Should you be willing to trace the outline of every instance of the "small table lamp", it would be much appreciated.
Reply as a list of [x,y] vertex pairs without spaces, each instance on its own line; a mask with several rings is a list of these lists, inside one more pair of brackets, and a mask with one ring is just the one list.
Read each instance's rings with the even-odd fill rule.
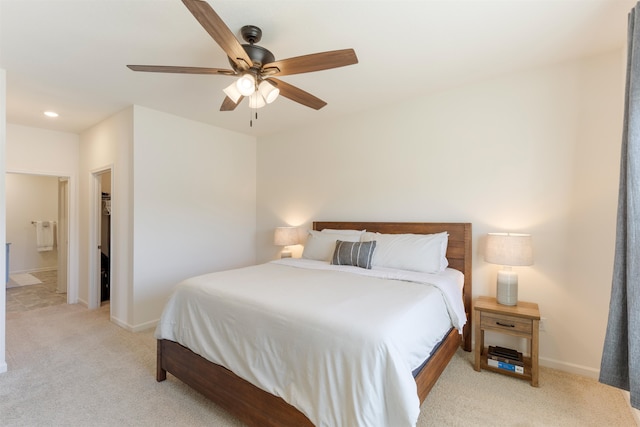
[[292,256],[291,251],[287,250],[287,246],[299,244],[300,241],[297,227],[276,227],[274,235],[274,245],[281,246],[285,247],[281,253],[281,258],[289,258]]
[[531,235],[527,234],[503,233],[489,233],[488,235],[485,253],[485,261],[490,263],[502,265],[503,269],[498,271],[497,280],[497,303],[510,306],[517,305],[518,281],[517,273],[511,270],[511,266],[527,266],[533,264],[533,250],[532,246]]

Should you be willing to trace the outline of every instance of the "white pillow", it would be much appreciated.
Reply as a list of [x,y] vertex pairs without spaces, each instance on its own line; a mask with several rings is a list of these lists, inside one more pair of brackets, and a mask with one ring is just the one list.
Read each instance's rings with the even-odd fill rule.
[[307,240],[301,258],[324,261],[331,261],[335,248],[337,240],[348,242],[360,242],[360,234],[348,234],[324,233],[313,230],[309,230]]
[[335,234],[350,235],[356,235],[361,236],[367,230],[350,230],[344,229],[346,230],[338,229],[324,229],[320,231],[323,233]]
[[438,273],[444,270],[448,265],[446,254],[448,239],[448,232],[424,235],[418,234],[385,234],[375,233],[374,239],[377,243],[373,258],[373,266],[431,273]]
[[370,232],[366,232],[366,229],[365,231],[361,236],[361,242],[367,242],[371,241],[376,240],[376,235],[381,233]]

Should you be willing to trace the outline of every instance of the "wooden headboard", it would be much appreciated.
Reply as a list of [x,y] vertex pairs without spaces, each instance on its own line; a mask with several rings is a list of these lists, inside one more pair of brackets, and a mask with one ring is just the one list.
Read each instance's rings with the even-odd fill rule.
[[432,234],[446,231],[449,235],[447,254],[446,254],[450,267],[461,271],[464,275],[463,299],[467,318],[467,322],[464,328],[462,344],[465,351],[471,351],[472,309],[472,223],[431,223],[409,222],[338,222],[318,221],[313,223],[313,230],[332,229],[345,229],[366,230],[370,232],[377,232],[387,234],[402,234],[406,233],[419,234]]

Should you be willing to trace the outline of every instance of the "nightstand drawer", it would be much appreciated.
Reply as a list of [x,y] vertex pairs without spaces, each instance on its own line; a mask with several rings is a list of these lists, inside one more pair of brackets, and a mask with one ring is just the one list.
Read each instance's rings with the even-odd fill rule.
[[521,318],[512,316],[492,313],[487,313],[483,312],[481,315],[481,328],[486,329],[501,330],[525,334],[532,334],[532,324],[531,320]]

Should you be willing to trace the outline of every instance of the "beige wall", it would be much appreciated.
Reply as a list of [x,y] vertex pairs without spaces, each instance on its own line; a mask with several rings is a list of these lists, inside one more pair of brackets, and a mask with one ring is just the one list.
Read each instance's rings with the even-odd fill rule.
[[474,295],[495,295],[495,277],[498,267],[483,262],[483,236],[492,231],[530,232],[534,237],[535,266],[517,268],[520,278],[520,299],[539,303],[546,331],[541,333],[541,364],[593,376],[598,372],[607,317],[612,264],[624,82],[622,53],[617,51],[610,54],[519,73],[434,94],[382,109],[369,111],[329,124],[260,138],[258,145],[258,262],[275,258],[279,249],[272,245],[273,228],[284,224],[308,226],[312,220],[437,221],[472,221],[474,252]]
[[113,174],[112,205],[111,320],[130,330],[145,329],[156,322],[171,290],[179,280],[195,274],[253,264],[255,260],[256,142],[254,138],[133,105],[87,130],[81,136],[9,124],[9,143],[7,147],[7,166],[13,172],[71,176],[72,211],[78,213],[69,220],[76,240],[75,263],[68,272],[75,277],[77,300],[88,306],[99,297],[98,289],[91,287],[92,246],[95,242],[90,225],[94,193],[94,174],[110,168]]
[[121,326],[130,328],[133,315],[133,306],[132,302],[133,288],[132,273],[133,267],[131,218],[132,214],[132,176],[133,106],[118,113],[80,134],[80,185],[79,189],[80,211],[79,217],[80,239],[80,273],[81,283],[79,295],[80,301],[92,308],[99,302],[99,283],[92,273],[98,271],[99,259],[93,245],[97,246],[97,230],[92,230],[91,219],[98,208],[98,204],[93,202],[100,198],[95,189],[96,175],[108,169],[112,170],[112,210],[111,223],[113,240],[112,245],[110,292],[110,314],[113,321]]
[[155,325],[170,294],[178,282],[190,276],[255,264],[256,192],[256,138],[137,106],[134,113],[133,188],[133,245],[134,263],[133,276],[134,326],[139,329]]
[[72,133],[53,131],[14,124],[7,124],[6,131],[6,172],[68,178],[68,210],[69,219],[68,240],[68,301],[74,303],[78,301],[78,268],[79,264],[78,219],[78,178],[79,156],[79,136]]
[[10,274],[57,269],[58,256],[57,235],[57,226],[53,226],[54,240],[53,250],[39,252],[37,248],[36,227],[31,221],[58,221],[58,177],[24,174],[18,174],[8,173],[5,178],[6,204],[6,237],[11,246]]

